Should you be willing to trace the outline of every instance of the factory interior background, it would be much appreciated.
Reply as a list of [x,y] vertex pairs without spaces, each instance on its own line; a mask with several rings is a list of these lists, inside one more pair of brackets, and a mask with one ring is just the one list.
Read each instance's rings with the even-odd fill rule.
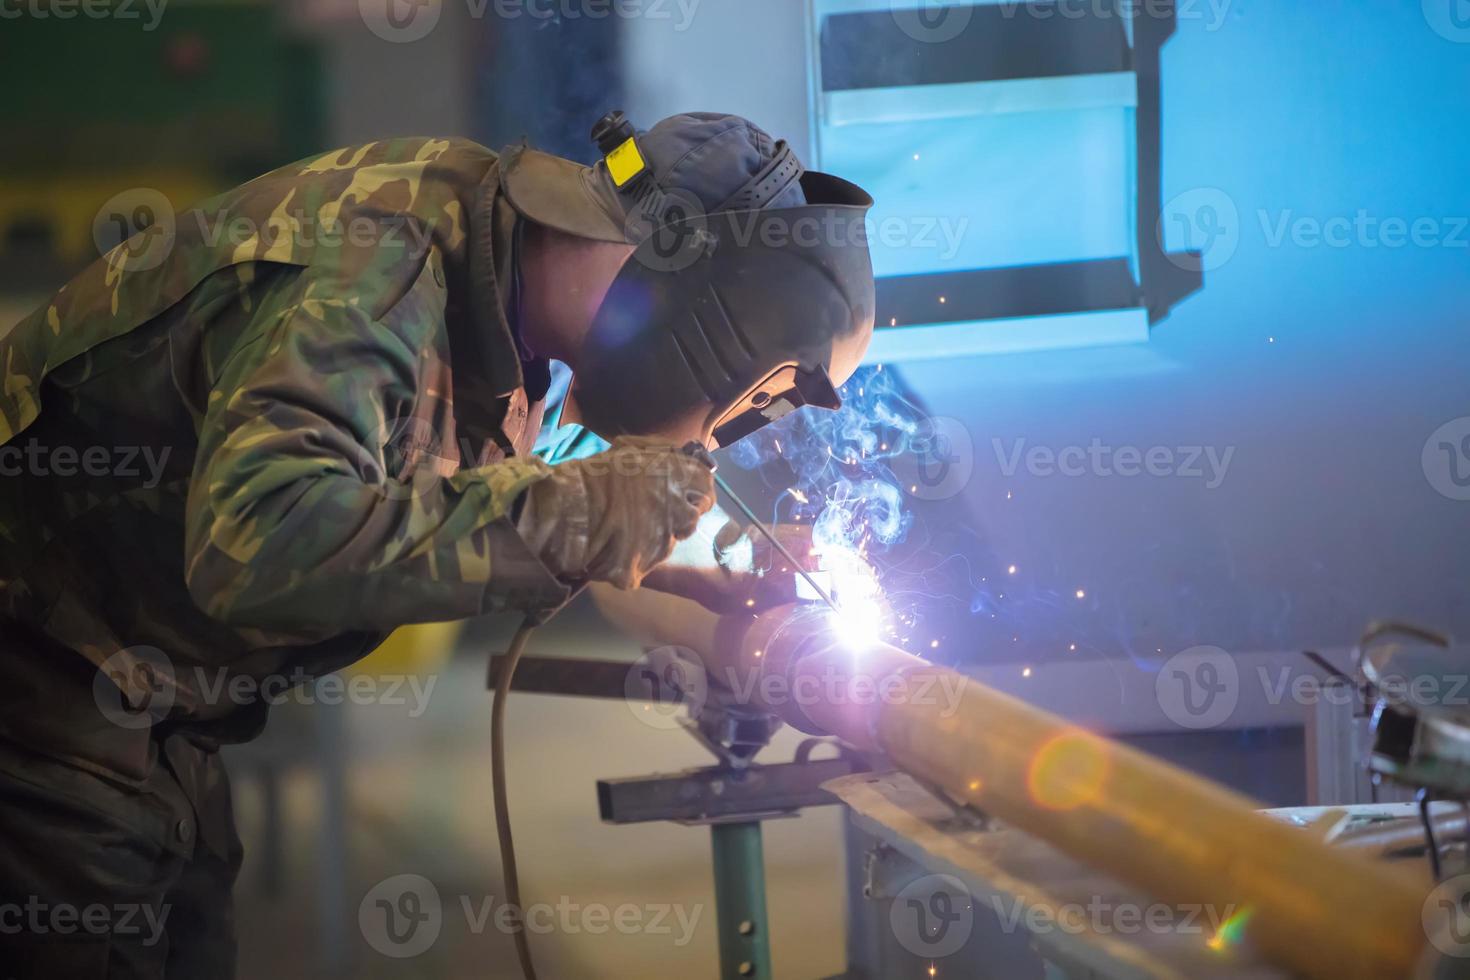
[[[877,561],[906,607],[903,645],[1089,726],[1118,736],[1275,805],[1309,802],[1307,710],[1278,686],[1311,669],[1304,649],[1341,663],[1369,621],[1392,618],[1463,636],[1470,632],[1470,180],[1470,9],[1462,2],[1208,0],[1143,3],[1127,18],[1112,3],[984,4],[972,24],[995,35],[932,69],[949,81],[1062,80],[1049,89],[1009,88],[982,112],[924,101],[878,106],[852,96],[875,84],[924,86],[924,71],[863,32],[899,4],[853,0],[631,0],[610,16],[593,0],[513,4],[425,0],[407,21],[385,17],[383,0],[113,3],[101,17],[0,0],[0,75],[10,96],[0,106],[0,320],[7,327],[113,242],[99,214],[149,188],[177,208],[316,151],[397,135],[466,136],[496,149],[519,140],[590,163],[589,126],[616,107],[642,125],[690,109],[744,114],[790,142],[805,161],[863,183],[876,197],[875,221],[895,218],[926,241],[874,246],[878,276],[899,278],[881,327],[926,326],[849,399],[915,413],[945,438],[942,475],[905,456],[876,461],[867,478],[890,484],[902,529]],[[489,778],[488,654],[505,649],[511,618],[424,629],[399,637],[354,671],[413,678],[378,703],[291,703],[277,710],[263,739],[228,751],[247,859],[236,894],[242,978],[517,976],[509,937],[467,915],[500,889]],[[709,755],[668,716],[639,703],[516,695],[510,705],[511,798],[528,901],[671,907],[668,931],[571,930],[535,939],[545,975],[556,977],[712,976],[716,941],[707,829],[666,824],[611,826],[598,821],[595,780],[707,765]],[[828,977],[843,972],[846,875],[840,814],[829,806],[765,825],[772,946],[780,977]],[[450,914],[434,947],[409,960],[381,954],[365,936],[359,913],[378,884],[406,873],[432,880]],[[1157,683],[1170,657],[1202,647],[1220,650],[1251,680],[1229,717],[1202,729],[1181,718]],[[534,652],[633,662],[640,651],[582,601],[537,635]],[[722,469],[771,516],[794,517],[790,476],[754,451],[721,455]],[[1041,977],[1035,962],[996,960],[994,977]],[[943,52],[942,21],[920,21],[918,44]],[[996,323],[958,340],[942,327],[963,319]],[[787,759],[801,736],[786,730],[766,752]],[[1106,78],[1131,74],[1130,98]]]

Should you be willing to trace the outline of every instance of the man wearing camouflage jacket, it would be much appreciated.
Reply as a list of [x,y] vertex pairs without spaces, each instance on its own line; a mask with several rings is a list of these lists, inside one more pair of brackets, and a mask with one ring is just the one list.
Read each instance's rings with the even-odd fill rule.
[[[42,308],[0,335],[0,464],[11,463],[0,490],[0,926],[7,907],[39,906],[38,921],[0,932],[0,962],[23,977],[229,977],[234,956],[229,893],[241,857],[217,745],[251,739],[265,723],[265,699],[220,698],[218,678],[314,677],[354,663],[398,626],[511,610],[544,617],[589,580],[635,588],[714,503],[709,468],[675,446],[710,432],[609,425],[607,454],[551,467],[532,455],[555,357],[583,376],[581,339],[638,242],[605,162],[589,169],[517,146],[500,156],[464,140],[398,139],[337,151],[272,172],[129,239],[79,275]],[[668,120],[636,143],[649,182],[685,188],[712,212],[790,153],[744,119],[700,114]],[[44,909],[141,906],[140,928],[59,929]],[[872,314],[870,272],[842,334],[866,344]],[[803,204],[800,184],[791,180],[756,208]],[[827,356],[826,369],[850,374],[857,358]]]

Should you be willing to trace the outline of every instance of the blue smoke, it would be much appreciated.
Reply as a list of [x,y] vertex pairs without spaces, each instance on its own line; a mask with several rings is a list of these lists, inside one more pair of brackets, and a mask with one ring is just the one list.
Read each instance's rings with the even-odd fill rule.
[[877,555],[905,539],[914,517],[906,507],[903,488],[888,462],[913,449],[912,442],[924,430],[925,413],[906,398],[895,375],[881,366],[861,368],[842,388],[843,407],[836,411],[802,409],[732,445],[729,456],[736,465],[759,473],[768,487],[779,491],[774,518],[779,522],[810,522],[823,538]]

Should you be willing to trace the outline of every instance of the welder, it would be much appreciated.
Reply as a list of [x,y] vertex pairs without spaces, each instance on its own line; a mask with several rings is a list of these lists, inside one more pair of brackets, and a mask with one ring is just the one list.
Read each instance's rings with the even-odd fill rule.
[[[127,931],[97,912],[90,927],[0,929],[0,960],[11,977],[230,977],[234,956],[230,892],[241,857],[219,745],[255,738],[267,719],[266,680],[319,676],[360,660],[397,626],[512,611],[541,622],[588,582],[638,588],[711,507],[715,490],[703,447],[718,448],[803,405],[833,408],[871,337],[875,288],[862,224],[870,199],[851,183],[805,170],[788,145],[738,116],[678,115],[640,133],[615,112],[593,129],[600,160],[590,168],[519,145],[496,154],[462,139],[395,139],[336,151],[272,172],[123,241],[0,338],[0,445],[26,447],[30,465],[0,484],[0,906],[148,911]],[[570,367],[573,380],[562,416],[611,443],[602,453],[551,465],[533,455],[555,360]],[[678,574],[648,580],[678,590]]]

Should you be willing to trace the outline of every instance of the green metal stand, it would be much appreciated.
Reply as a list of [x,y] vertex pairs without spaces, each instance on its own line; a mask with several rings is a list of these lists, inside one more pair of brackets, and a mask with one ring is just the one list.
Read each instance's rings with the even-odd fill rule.
[[[822,787],[830,780],[872,770],[868,759],[838,746],[837,758],[811,759],[812,751],[824,742],[815,738],[801,742],[791,762],[763,765],[751,761],[779,725],[773,718],[736,709],[716,699],[705,703],[689,730],[721,763],[717,766],[639,777],[597,780],[599,813],[603,821],[617,825],[671,820],[686,826],[706,823],[711,829],[721,980],[773,979],[766,902],[761,820],[797,815],[803,808],[836,804],[838,799]],[[624,662],[535,656],[526,658],[514,674],[513,687],[520,691],[627,700],[628,665]],[[488,679],[493,689],[504,674],[505,656],[493,656]]]
[[746,978],[772,978],[772,973],[768,929],[761,822],[716,823],[711,826],[717,921],[722,980],[742,980]]

